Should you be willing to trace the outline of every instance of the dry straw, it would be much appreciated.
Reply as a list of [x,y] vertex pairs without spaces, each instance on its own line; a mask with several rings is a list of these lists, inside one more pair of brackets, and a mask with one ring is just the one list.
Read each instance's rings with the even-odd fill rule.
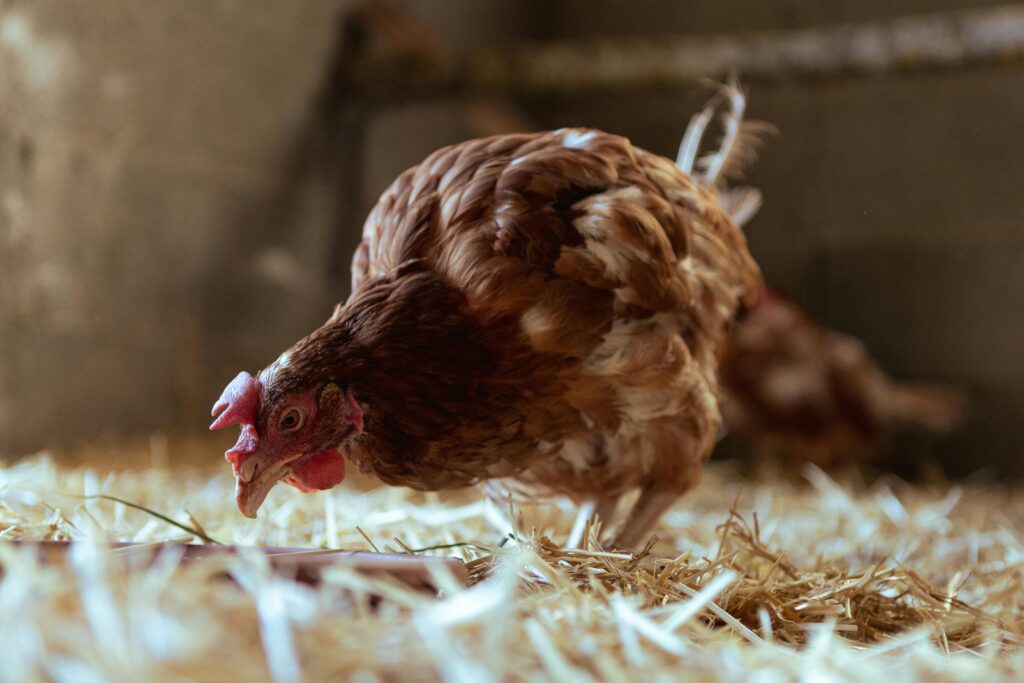
[[[341,568],[328,570],[321,585],[312,588],[274,575],[259,554],[184,564],[167,552],[155,564],[134,566],[100,544],[80,543],[66,565],[45,565],[26,550],[0,544],[0,681],[341,680],[565,680],[876,681],[882,675],[899,680],[1018,680],[1024,661],[1021,639],[1024,567],[1020,529],[1024,508],[1014,491],[980,486],[919,488],[898,484],[837,483],[819,470],[808,471],[803,482],[773,478],[745,481],[723,465],[712,466],[704,484],[666,516],[651,543],[639,553],[610,552],[598,543],[599,521],[587,525],[581,549],[562,547],[575,520],[572,509],[551,504],[498,510],[473,490],[442,496],[354,483],[327,494],[304,496],[283,488],[272,493],[256,522],[241,517],[233,507],[230,476],[212,447],[198,451],[213,466],[194,466],[196,447],[177,445],[167,466],[138,467],[143,450],[93,452],[59,465],[42,454],[0,469],[0,539],[87,539],[142,542],[196,539],[187,528],[224,543],[359,549],[368,547],[464,558],[472,577],[465,587],[447,575],[434,577],[443,595],[433,598],[386,579],[369,578]],[[164,513],[173,524],[106,497]]]

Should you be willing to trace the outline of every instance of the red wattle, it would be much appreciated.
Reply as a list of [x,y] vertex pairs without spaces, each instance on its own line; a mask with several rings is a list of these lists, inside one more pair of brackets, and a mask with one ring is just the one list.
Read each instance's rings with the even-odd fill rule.
[[292,474],[285,480],[303,492],[311,492],[317,490],[326,490],[334,487],[344,479],[345,473],[345,459],[338,450],[328,449],[302,458],[292,464]]

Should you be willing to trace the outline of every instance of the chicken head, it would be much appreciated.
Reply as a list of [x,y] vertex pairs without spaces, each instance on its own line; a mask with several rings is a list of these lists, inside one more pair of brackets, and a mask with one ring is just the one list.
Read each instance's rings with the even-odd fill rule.
[[268,391],[267,381],[242,371],[227,386],[213,408],[212,415],[216,417],[209,429],[214,430],[237,424],[242,428],[237,443],[224,454],[231,464],[236,481],[235,497],[238,508],[245,516],[253,518],[273,486],[282,480],[304,492],[329,489],[341,482],[345,475],[345,461],[340,450],[346,441],[361,434],[363,426],[363,411],[351,394],[332,382],[316,387],[286,392]]

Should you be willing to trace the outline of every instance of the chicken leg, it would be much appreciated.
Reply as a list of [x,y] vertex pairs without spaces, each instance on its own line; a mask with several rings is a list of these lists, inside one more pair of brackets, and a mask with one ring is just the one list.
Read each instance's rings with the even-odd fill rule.
[[565,544],[567,548],[576,548],[585,546],[585,540],[584,535],[587,522],[596,518],[600,520],[602,531],[611,527],[618,501],[618,496],[587,500],[580,504],[575,521]]
[[626,518],[615,534],[610,544],[612,549],[634,549],[644,541],[658,520],[673,504],[679,498],[679,493],[649,484],[642,489],[639,497]]

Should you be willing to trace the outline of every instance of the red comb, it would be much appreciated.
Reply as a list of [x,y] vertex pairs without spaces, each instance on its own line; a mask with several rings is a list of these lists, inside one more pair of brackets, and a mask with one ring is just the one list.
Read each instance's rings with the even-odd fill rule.
[[242,425],[238,441],[225,455],[237,470],[245,456],[255,451],[258,443],[258,435],[255,425],[261,386],[258,380],[244,370],[229,383],[212,409],[212,415],[220,414],[210,426],[211,431],[237,424]]
[[252,375],[243,371],[228,384],[213,407],[211,415],[216,416],[220,413],[219,417],[211,424],[210,429],[214,430],[236,424],[247,425],[255,425],[260,392],[260,384]]

